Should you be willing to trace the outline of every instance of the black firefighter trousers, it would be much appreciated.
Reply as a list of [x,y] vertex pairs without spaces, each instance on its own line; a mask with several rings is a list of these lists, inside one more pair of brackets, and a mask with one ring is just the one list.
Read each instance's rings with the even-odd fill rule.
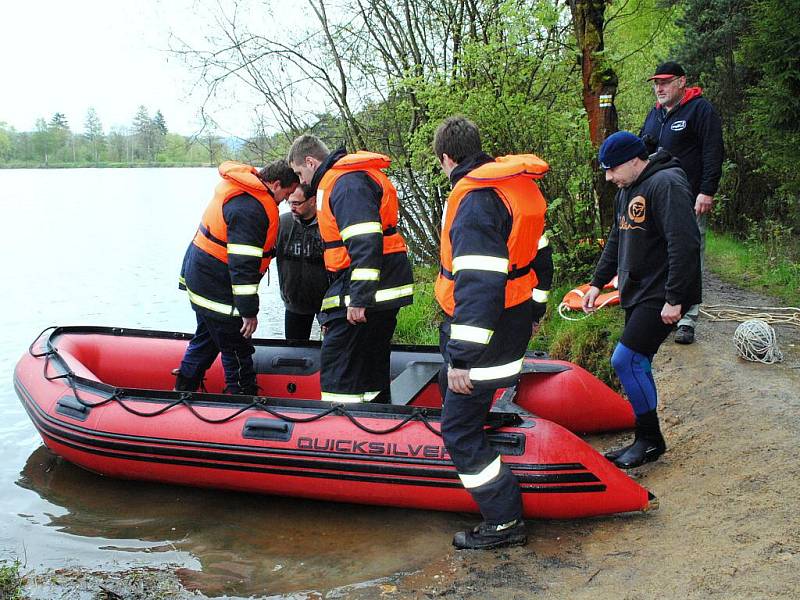
[[[444,398],[441,427],[444,444],[465,487],[478,505],[485,522],[490,525],[500,525],[522,517],[522,503],[519,482],[505,463],[500,462],[500,455],[489,443],[484,427],[496,389],[473,389],[473,393],[466,395],[457,393],[447,388]],[[446,374],[447,364],[443,368],[443,378],[446,386]]]
[[326,330],[323,338],[321,350],[321,387],[323,400],[346,402],[370,401],[381,392],[388,392],[390,383],[390,365],[391,339],[396,327],[398,309],[391,309],[375,311],[368,309],[366,313],[367,322],[352,325],[343,317],[325,321]]
[[224,393],[235,394],[257,394],[258,390],[252,357],[255,349],[252,341],[243,337],[240,331],[244,321],[238,317],[225,317],[215,318],[196,311],[197,329],[186,350],[180,366],[180,374],[187,379],[191,390],[196,390],[200,385],[205,373],[213,364],[218,354],[220,354],[225,378],[225,386]]

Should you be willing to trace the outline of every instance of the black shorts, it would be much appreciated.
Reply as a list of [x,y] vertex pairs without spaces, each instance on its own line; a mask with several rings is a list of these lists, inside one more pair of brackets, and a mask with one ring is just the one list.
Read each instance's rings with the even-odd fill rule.
[[655,355],[661,345],[675,326],[667,325],[661,320],[661,308],[641,305],[636,305],[630,308],[625,309],[625,325],[620,342],[632,350],[650,356]]

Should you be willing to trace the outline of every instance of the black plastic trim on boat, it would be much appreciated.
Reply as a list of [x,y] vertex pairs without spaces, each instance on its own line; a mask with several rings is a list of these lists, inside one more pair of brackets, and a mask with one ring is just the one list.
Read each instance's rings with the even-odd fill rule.
[[63,396],[57,400],[56,412],[81,421],[85,421],[88,417],[91,411],[91,408],[79,402],[75,396]]
[[242,430],[242,436],[247,439],[251,439],[277,441],[288,441],[291,439],[294,423],[290,423],[276,419],[256,418],[248,418]]
[[[34,402],[32,413],[26,401],[26,408],[39,432],[57,442],[86,453],[117,458],[212,468],[238,468],[306,477],[308,469],[362,473],[366,480],[372,481],[374,477],[367,474],[390,475],[457,480],[458,476],[450,461],[417,461],[421,465],[432,465],[425,468],[406,467],[400,457],[388,456],[365,456],[343,453],[333,456],[328,452],[320,452],[298,459],[263,456],[275,449],[244,447],[240,450],[249,450],[250,454],[240,454],[157,446],[175,443],[171,440],[161,440],[153,438],[142,438],[144,443],[133,444],[99,439],[104,434],[71,425],[69,429],[92,433],[92,436],[68,432],[49,424],[37,414],[41,409]],[[596,476],[579,463],[545,464],[509,464],[522,484],[580,483],[601,482]],[[388,460],[395,464],[354,464],[352,460],[384,463]],[[290,471],[273,467],[291,467],[307,470]],[[346,459],[352,462],[338,463],[331,459]],[[560,473],[565,470],[575,470],[584,472]],[[551,471],[546,474],[533,474],[532,472]],[[260,452],[261,456],[253,455],[253,451]],[[219,444],[221,450],[230,449]],[[44,413],[49,421],[50,416]]]
[[309,366],[313,363],[310,359],[303,357],[299,358],[278,356],[272,358],[272,365],[275,367],[297,367],[304,368]]
[[523,362],[522,368],[520,374],[538,373],[539,374],[553,374],[573,370],[569,366],[560,364],[544,363],[546,364]]
[[260,375],[280,375],[311,376],[318,372],[321,367],[320,351],[317,347],[301,346],[266,346],[262,345],[257,347],[252,357],[255,372]]
[[[460,481],[442,480],[407,479],[414,474],[403,474],[404,478],[381,475],[373,476],[345,473],[330,468],[329,472],[317,471],[292,471],[254,465],[227,464],[215,462],[209,463],[169,458],[123,454],[116,452],[90,449],[68,442],[47,436],[52,441],[82,452],[119,459],[152,462],[174,465],[242,472],[251,472],[320,479],[341,480],[400,485],[408,485],[424,487],[455,488],[462,488]],[[562,485],[571,481],[564,479],[558,481],[561,485],[545,485],[549,482],[540,480],[533,482],[527,481],[525,477],[515,473],[520,481],[522,493],[593,493],[606,491],[607,486],[601,483],[587,484]],[[600,481],[596,478],[586,481]],[[586,474],[593,477],[591,473]]]

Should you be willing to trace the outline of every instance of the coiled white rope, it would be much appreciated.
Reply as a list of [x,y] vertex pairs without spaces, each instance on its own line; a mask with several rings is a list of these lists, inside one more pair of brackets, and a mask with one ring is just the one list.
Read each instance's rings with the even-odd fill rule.
[[734,335],[734,343],[739,355],[746,360],[770,364],[783,361],[783,355],[778,346],[775,331],[768,323],[760,319],[750,319],[740,324],[736,329]]

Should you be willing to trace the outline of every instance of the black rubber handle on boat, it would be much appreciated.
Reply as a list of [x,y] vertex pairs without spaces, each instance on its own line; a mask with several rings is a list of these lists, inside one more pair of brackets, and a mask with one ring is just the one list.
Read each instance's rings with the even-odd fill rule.
[[251,418],[246,421],[242,434],[243,438],[266,440],[288,441],[291,437],[292,429],[293,424],[273,419]]
[[272,367],[296,367],[305,368],[311,365],[311,359],[301,357],[299,358],[278,356],[273,358],[272,363]]
[[81,403],[76,397],[70,396],[63,396],[57,401],[56,410],[57,413],[82,421],[84,421],[88,418],[91,408]]

